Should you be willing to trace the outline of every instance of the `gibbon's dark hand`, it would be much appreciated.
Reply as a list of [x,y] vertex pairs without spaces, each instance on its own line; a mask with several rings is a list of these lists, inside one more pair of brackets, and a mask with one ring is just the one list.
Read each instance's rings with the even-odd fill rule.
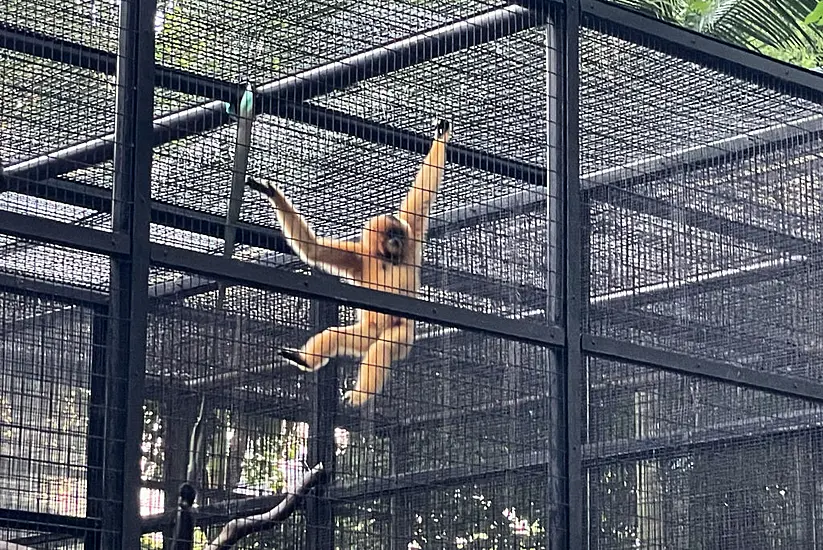
[[247,177],[246,183],[251,189],[256,191],[266,196],[270,197],[274,196],[276,192],[272,186],[268,183],[259,182],[251,177]]
[[438,119],[435,124],[435,139],[439,139],[447,134],[451,134],[452,128],[451,122],[445,119]]

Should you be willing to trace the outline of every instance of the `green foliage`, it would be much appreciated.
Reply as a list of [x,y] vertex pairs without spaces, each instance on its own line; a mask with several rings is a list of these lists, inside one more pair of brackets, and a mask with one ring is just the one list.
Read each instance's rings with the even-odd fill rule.
[[804,20],[804,24],[810,25],[820,23],[823,19],[823,0],[820,0],[815,8]]
[[770,56],[808,68],[823,66],[823,28],[820,24],[823,19],[823,1],[811,0],[786,0],[778,2],[771,0],[614,0],[619,4],[629,7],[661,19]]

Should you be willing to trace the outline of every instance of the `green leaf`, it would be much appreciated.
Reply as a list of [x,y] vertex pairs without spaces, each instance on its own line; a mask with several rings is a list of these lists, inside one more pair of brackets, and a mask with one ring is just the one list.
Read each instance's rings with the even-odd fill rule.
[[694,13],[701,16],[707,14],[712,7],[713,3],[711,0],[691,0],[689,3],[689,10]]
[[804,20],[805,24],[809,25],[817,23],[823,20],[823,0],[822,0],[817,3],[815,8],[812,12],[808,14]]

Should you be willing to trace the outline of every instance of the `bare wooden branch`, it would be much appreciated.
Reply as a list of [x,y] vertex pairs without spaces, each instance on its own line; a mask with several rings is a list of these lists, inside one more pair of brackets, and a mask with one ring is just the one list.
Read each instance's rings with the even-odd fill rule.
[[324,472],[324,464],[320,463],[305,473],[301,484],[295,492],[289,494],[275,507],[267,512],[249,517],[235,519],[227,523],[217,538],[203,550],[229,550],[242,539],[251,534],[270,529],[290,516],[300,499],[308,493],[311,488],[318,484]]

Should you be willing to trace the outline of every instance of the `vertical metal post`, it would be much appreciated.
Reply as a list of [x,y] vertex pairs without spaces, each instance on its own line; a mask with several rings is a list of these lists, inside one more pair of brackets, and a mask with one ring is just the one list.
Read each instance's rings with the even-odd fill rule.
[[112,231],[129,236],[130,254],[126,257],[114,257],[111,262],[109,351],[106,378],[106,415],[104,490],[106,500],[103,512],[103,548],[110,550],[130,550],[140,548],[140,461],[142,436],[148,292],[150,200],[153,132],[154,34],[153,22],[156,6],[154,0],[120,0],[120,29],[117,74]]
[[[564,295],[563,276],[565,249],[563,238],[563,170],[564,164],[562,143],[563,127],[561,102],[562,98],[562,21],[558,23],[550,7],[546,19],[545,35],[546,123],[547,145],[546,217],[547,245],[546,255],[547,275],[547,290],[546,317],[552,324],[562,324],[564,317],[563,299]],[[547,476],[548,489],[547,494],[547,548],[551,550],[566,550],[568,544],[567,521],[567,491],[568,472],[566,456],[566,416],[565,357],[563,351],[545,350],[549,365],[547,385],[548,395],[549,453]]]
[[[97,519],[101,518],[104,497],[103,490],[104,448],[106,417],[106,386],[107,352],[106,347],[109,327],[107,311],[103,307],[93,310],[91,328],[91,360],[90,393],[88,413],[87,450],[87,486],[86,490],[87,506],[86,517]],[[92,532],[84,537],[84,550],[101,550],[100,532]]]
[[[334,472],[335,451],[334,436],[334,427],[339,400],[337,360],[333,359],[316,373],[316,387],[313,397],[313,412],[310,427],[310,438],[308,452],[308,461],[311,468],[322,461],[327,472],[321,481],[306,498],[307,548],[313,550],[335,550],[334,519],[332,504],[327,495],[327,486]],[[338,304],[326,302],[315,302],[314,307],[314,325],[321,330],[339,323]],[[319,273],[318,277],[328,277]]]
[[582,428],[581,409],[583,374],[583,357],[581,351],[581,311],[587,298],[584,292],[584,263],[590,259],[583,257],[582,226],[585,219],[582,214],[579,175],[579,57],[580,5],[579,0],[569,0],[564,4],[562,29],[563,35],[562,47],[563,113],[562,124],[563,179],[565,183],[563,232],[564,236],[564,326],[566,337],[565,362],[563,370],[566,378],[566,428],[567,492],[568,512],[567,517],[568,549],[584,549],[583,498],[585,488],[583,484],[581,433]]

